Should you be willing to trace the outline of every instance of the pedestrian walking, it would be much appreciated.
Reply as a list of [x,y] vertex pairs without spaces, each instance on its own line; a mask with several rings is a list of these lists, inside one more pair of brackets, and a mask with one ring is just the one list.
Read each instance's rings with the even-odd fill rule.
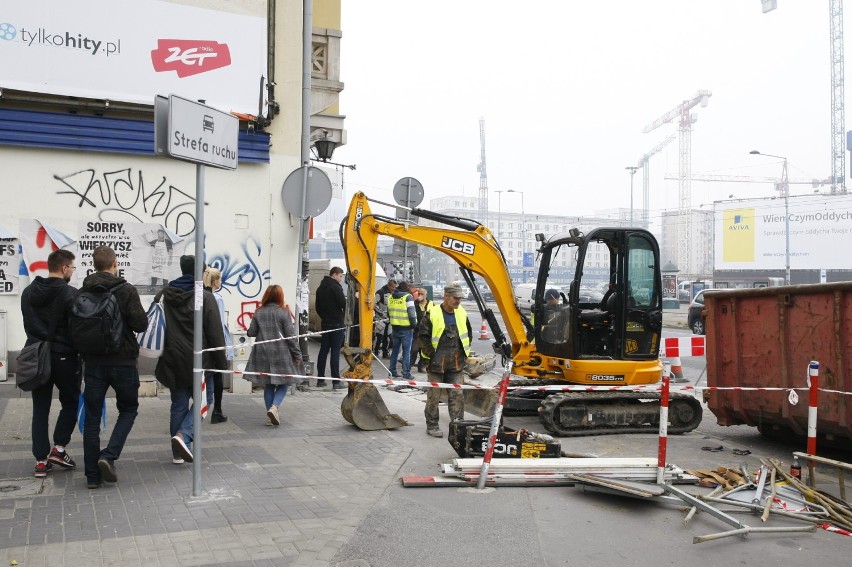
[[376,356],[382,351],[382,358],[389,359],[392,346],[392,341],[390,333],[390,325],[388,319],[388,308],[387,301],[397,288],[397,280],[391,279],[376,292],[375,300],[374,321],[375,345],[373,350]]
[[270,285],[261,299],[261,306],[255,313],[246,335],[256,338],[245,369],[245,377],[255,385],[264,386],[264,400],[268,426],[277,426],[281,424],[280,407],[290,386],[298,385],[302,378],[291,377],[301,372],[302,354],[299,347],[294,317],[284,300],[284,291],[280,285]]
[[[181,277],[171,281],[155,298],[155,302],[163,301],[166,324],[166,329],[163,353],[158,360],[155,370],[155,378],[170,391],[170,430],[173,464],[180,464],[193,461],[192,443],[194,435],[194,411],[200,411],[193,402],[194,376],[193,356],[195,303],[195,283],[194,278],[196,257],[192,255],[183,255],[180,259]],[[202,368],[227,370],[227,361],[224,350],[225,342],[221,319],[214,295],[209,290],[202,290],[202,349],[217,349],[202,353]]]
[[411,380],[411,348],[414,330],[417,324],[416,313],[413,297],[409,291],[409,283],[403,280],[388,300],[388,315],[392,330],[391,334],[393,342],[393,346],[391,354],[390,369],[391,377],[401,377],[397,370],[397,366],[401,354],[402,358],[402,377],[407,380]]
[[[346,300],[342,286],[344,275],[342,268],[336,266],[331,268],[329,275],[324,277],[316,291],[316,310],[321,320],[321,344],[317,360],[317,381],[316,386],[321,388],[326,387],[325,374],[326,361],[329,357],[331,377],[340,378],[340,352],[345,339],[344,319]],[[335,380],[332,387],[337,390],[346,388],[342,382]]]
[[[103,347],[89,352],[79,349],[83,355],[85,388],[83,394],[85,413],[83,433],[84,443],[84,463],[88,489],[98,489],[104,481],[117,482],[115,462],[120,456],[127,438],[132,430],[138,411],[139,374],[137,366],[139,347],[134,333],[147,329],[147,317],[136,288],[119,275],[116,253],[110,246],[100,246],[93,251],[92,258],[93,266],[96,271],[85,278],[75,300],[75,306],[84,293],[93,296],[107,292],[107,301],[111,296],[118,308],[115,317],[121,320],[121,325],[109,327],[119,330],[118,336],[100,337]],[[118,415],[106,448],[100,448],[100,422],[107,392],[110,387],[114,391]],[[78,345],[87,337],[75,335],[71,338]]]
[[[204,271],[204,282],[205,288],[212,292],[218,309],[225,341],[225,355],[228,362],[233,361],[232,336],[228,324],[224,301],[221,294],[222,284],[221,271],[215,268],[209,267]],[[223,384],[223,376],[222,372],[205,371],[205,376],[208,406],[212,405],[213,409],[211,413],[211,424],[226,422],[228,418],[223,412],[222,406]]]
[[[428,315],[424,317],[418,329],[422,355],[428,362],[427,369],[429,381],[450,384],[463,384],[463,370],[471,350],[470,345],[472,330],[465,310],[460,305],[464,293],[458,284],[449,284],[444,289],[444,298],[441,304],[432,308]],[[424,412],[428,435],[441,438],[443,434],[439,427],[439,403],[442,389],[429,387]],[[448,409],[451,420],[462,420],[464,416],[464,398],[461,390],[448,389]]]
[[[60,249],[50,253],[47,260],[48,277],[37,276],[21,293],[21,307],[27,346],[37,341],[49,341],[51,345],[51,374],[47,383],[31,391],[33,409],[31,426],[32,452],[36,460],[34,471],[35,477],[45,477],[54,465],[64,469],[72,469],[77,465],[66,450],[77,421],[81,379],[79,357],[69,338],[68,317],[77,290],[68,284],[75,270],[75,255],[68,250]],[[49,415],[53,396],[54,386],[58,392],[61,409],[53,431],[53,445],[51,448],[49,432]]]

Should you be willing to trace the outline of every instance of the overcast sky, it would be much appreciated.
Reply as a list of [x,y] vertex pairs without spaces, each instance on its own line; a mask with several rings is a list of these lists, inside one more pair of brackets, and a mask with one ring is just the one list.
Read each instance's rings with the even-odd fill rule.
[[[624,167],[636,164],[642,155],[678,129],[673,122],[644,135],[641,129],[704,88],[712,92],[708,106],[693,109],[698,119],[692,134],[692,172],[780,177],[781,161],[748,154],[753,149],[789,157],[790,178],[824,178],[830,175],[830,77],[828,0],[778,0],[778,9],[763,15],[760,0],[541,0],[535,3],[504,0],[343,0],[341,74],[345,87],[340,99],[349,143],[336,151],[332,160],[358,166],[346,175],[347,197],[360,188],[372,197],[390,200],[394,181],[409,175],[422,181],[428,198],[453,194],[478,195],[479,117],[485,117],[488,188],[523,191],[526,213],[585,214],[612,207],[630,207],[630,176]],[[662,176],[678,173],[678,146],[676,140],[651,160],[651,218],[678,207],[678,182]],[[733,195],[741,198],[773,195],[771,184],[715,184],[692,182],[692,203],[694,207]],[[520,196],[502,194],[501,209],[520,211]],[[642,171],[634,176],[635,208],[641,207]],[[812,192],[810,186],[792,186],[791,193]],[[491,208],[497,210],[497,194],[491,193]]]

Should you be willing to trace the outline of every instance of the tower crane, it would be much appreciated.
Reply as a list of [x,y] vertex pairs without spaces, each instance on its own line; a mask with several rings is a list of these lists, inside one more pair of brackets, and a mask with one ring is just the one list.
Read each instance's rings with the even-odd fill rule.
[[479,121],[480,141],[481,154],[480,158],[480,162],[477,169],[480,174],[479,195],[479,209],[482,222],[487,222],[488,218],[488,188],[486,168],[485,138],[484,117],[480,117]]
[[643,170],[643,197],[642,220],[642,226],[647,229],[648,225],[650,204],[649,203],[650,184],[649,161],[651,157],[658,153],[677,137],[672,134],[659,143],[640,158],[637,165]]
[[[843,20],[842,0],[829,0],[830,46],[831,92],[831,194],[846,193],[845,170],[845,155],[844,146],[845,124],[844,73]],[[764,0],[763,11],[765,13],[775,10],[777,6],[775,2],[768,2]]]
[[[732,182],[755,183],[771,183],[775,185],[775,189],[779,192],[779,196],[784,197],[785,185],[782,181],[782,179],[770,177],[757,177],[733,175],[707,174],[691,174],[690,181],[709,182]],[[814,188],[832,184],[831,177],[823,179],[800,179],[792,178],[787,180],[786,185],[796,184],[805,185],[810,185]],[[672,174],[666,174],[663,179],[670,180],[680,179],[680,177]]]
[[691,109],[700,104],[703,107],[707,106],[709,97],[713,94],[708,90],[700,90],[692,99],[686,100],[643,128],[643,133],[647,133],[678,118],[679,146],[679,195],[678,218],[678,264],[688,275],[692,273],[691,258],[692,232],[690,175],[691,171],[691,138],[692,124],[697,121],[697,115],[689,113]]

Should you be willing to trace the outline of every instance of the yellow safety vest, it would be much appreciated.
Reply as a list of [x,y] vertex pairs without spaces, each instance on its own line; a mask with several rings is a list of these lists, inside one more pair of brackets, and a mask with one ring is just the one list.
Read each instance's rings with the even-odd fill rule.
[[[433,351],[437,349],[440,338],[445,330],[444,311],[442,307],[438,307],[429,311],[429,315],[432,323],[432,333],[431,342],[433,347]],[[460,339],[466,356],[470,356],[471,350],[470,346],[471,340],[470,336],[467,332],[467,315],[465,310],[460,306],[454,310],[455,317]]]
[[410,294],[406,294],[399,298],[389,297],[387,300],[389,321],[392,326],[401,327],[410,327],[411,323],[408,314],[406,304],[407,298],[411,297]]

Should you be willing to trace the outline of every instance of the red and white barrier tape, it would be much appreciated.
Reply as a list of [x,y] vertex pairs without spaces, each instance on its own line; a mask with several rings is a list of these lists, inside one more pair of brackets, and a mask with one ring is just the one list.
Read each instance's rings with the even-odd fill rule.
[[821,524],[817,526],[826,531],[836,533],[847,536],[852,536],[852,531],[836,527],[826,523],[827,524]]

